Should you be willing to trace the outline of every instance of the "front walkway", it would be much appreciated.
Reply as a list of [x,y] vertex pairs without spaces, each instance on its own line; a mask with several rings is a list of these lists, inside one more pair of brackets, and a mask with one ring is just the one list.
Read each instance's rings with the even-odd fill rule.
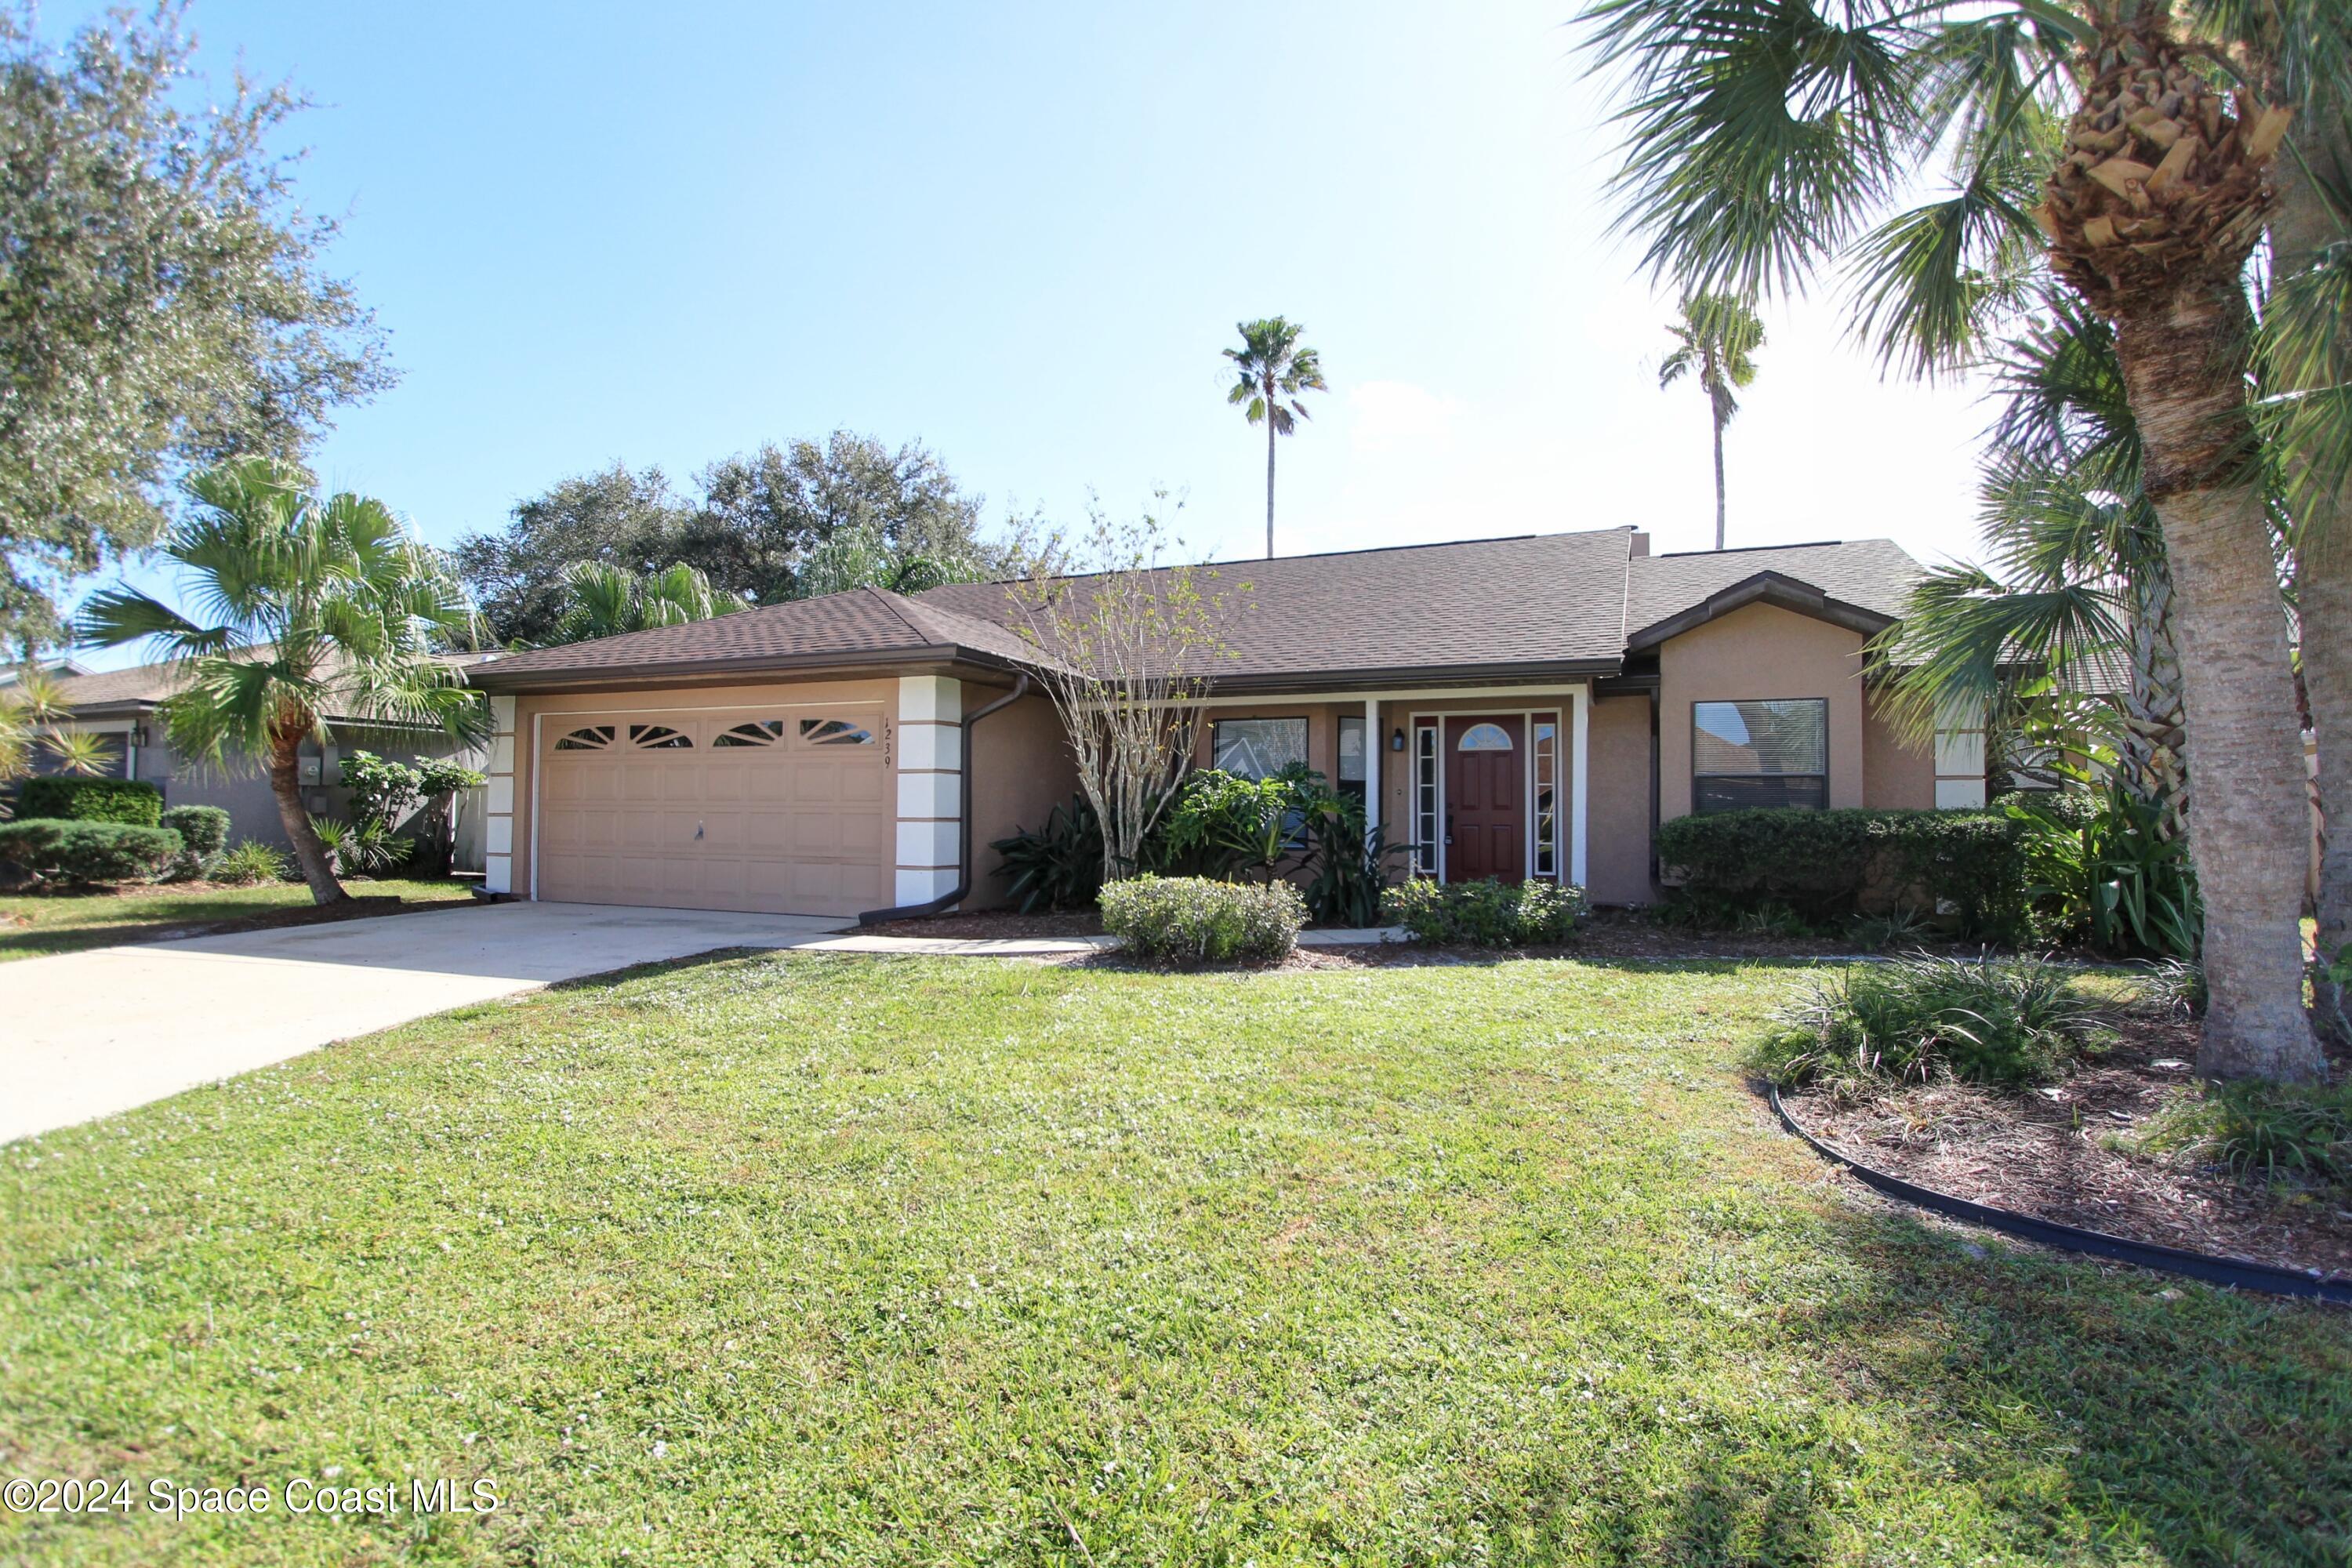
[[814,918],[547,903],[512,903],[96,950],[9,963],[0,983],[0,1142],[110,1114],[433,1013],[535,989],[551,983],[728,948],[779,948],[845,928],[850,921]]

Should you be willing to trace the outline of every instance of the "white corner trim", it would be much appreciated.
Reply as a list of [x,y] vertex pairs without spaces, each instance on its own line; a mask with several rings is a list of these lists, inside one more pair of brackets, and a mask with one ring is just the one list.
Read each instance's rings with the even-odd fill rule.
[[1579,684],[1571,692],[1570,778],[1571,804],[1569,879],[1580,889],[1587,884],[1589,794],[1588,737],[1591,683]]

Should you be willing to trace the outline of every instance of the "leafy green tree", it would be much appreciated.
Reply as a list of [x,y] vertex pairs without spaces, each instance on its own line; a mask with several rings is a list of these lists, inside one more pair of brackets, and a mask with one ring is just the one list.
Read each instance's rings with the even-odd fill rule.
[[[1649,263],[1694,289],[1756,295],[1839,268],[1853,279],[1853,324],[1890,364],[1921,372],[1967,363],[2053,275],[2113,326],[2126,394],[2143,444],[2143,488],[2164,534],[2189,726],[2187,747],[2208,787],[2191,801],[2190,831],[2208,915],[2210,999],[2199,1063],[2210,1077],[2310,1078],[2325,1065],[2303,1007],[2302,901],[2308,813],[2294,688],[2248,398],[2252,315],[2242,281],[2270,205],[2270,167],[2292,121],[2290,76],[2341,85],[2352,69],[2341,0],[1594,0],[1588,9],[1600,55],[1626,69],[1628,156],[1616,183],[1626,224],[1647,236]],[[1947,188],[1915,206],[1901,206],[1932,163]],[[2231,48],[2251,66],[2245,89],[2223,90]]]
[[1660,389],[1664,390],[1686,375],[1694,377],[1710,400],[1717,507],[1716,549],[1724,550],[1727,542],[1724,429],[1738,411],[1737,392],[1751,384],[1758,372],[1752,355],[1766,341],[1761,321],[1743,300],[1702,292],[1685,298],[1681,308],[1682,321],[1667,329],[1678,345],[1660,364]]
[[640,577],[679,564],[701,573],[714,591],[756,604],[771,604],[866,583],[921,585],[1024,575],[1031,563],[1026,531],[1018,526],[996,540],[981,534],[982,499],[961,491],[940,460],[919,442],[891,448],[868,437],[836,430],[825,442],[799,440],[727,458],[700,471],[698,499],[680,497],[657,468],[634,472],[623,466],[566,480],[517,507],[505,531],[461,537],[452,553],[500,643],[534,646],[568,638],[558,628],[570,599],[565,575],[576,563],[598,563]]
[[1276,437],[1293,434],[1297,420],[1310,417],[1302,395],[1307,391],[1328,391],[1316,350],[1302,345],[1303,327],[1278,317],[1236,323],[1243,346],[1221,351],[1235,368],[1237,381],[1227,395],[1229,404],[1242,406],[1249,424],[1267,426],[1266,489],[1267,558],[1275,555],[1275,489]]
[[30,5],[0,5],[0,645],[46,646],[64,632],[56,595],[64,581],[151,543],[163,526],[176,476],[234,453],[296,456],[336,405],[367,397],[391,384],[381,332],[345,284],[320,273],[319,255],[337,226],[296,208],[285,160],[266,144],[305,101],[286,87],[257,90],[241,80],[209,110],[182,107],[194,49],[178,5],[165,4],[142,19],[120,11],[83,27],[59,48],[42,42]]
[[641,575],[593,561],[575,562],[565,573],[560,610],[553,630],[539,646],[568,644],[713,618],[751,607],[737,596],[713,588],[701,572],[682,563]]
[[714,583],[764,605],[858,584],[842,578],[839,555],[815,580],[803,576],[818,552],[839,534],[851,533],[853,551],[900,563],[925,559],[947,574],[940,581],[1019,575],[1021,562],[981,535],[983,498],[963,492],[940,459],[918,441],[892,448],[869,437],[837,429],[822,443],[803,438],[724,459],[702,470],[703,504],[684,533],[678,557],[704,570]]
[[381,501],[347,493],[318,498],[302,470],[267,459],[247,458],[197,473],[185,482],[192,506],[166,532],[160,552],[184,571],[196,619],[129,587],[103,591],[85,604],[79,626],[84,641],[108,647],[151,639],[186,679],[162,710],[174,752],[201,765],[220,766],[243,757],[263,764],[303,879],[320,905],[346,897],[301,799],[298,750],[305,739],[328,735],[323,714],[438,729],[459,740],[476,740],[488,731],[488,708],[457,668],[435,655],[436,646],[469,639],[478,620],[463,589],[437,553],[412,538]]
[[597,564],[634,576],[651,574],[680,560],[681,538],[697,516],[695,507],[677,495],[659,468],[635,472],[617,463],[602,472],[569,479],[514,508],[509,527],[497,534],[474,533],[459,538],[450,553],[457,569],[473,592],[494,640],[507,646],[538,646],[575,639],[560,634],[560,625],[574,605],[568,575],[577,564]]

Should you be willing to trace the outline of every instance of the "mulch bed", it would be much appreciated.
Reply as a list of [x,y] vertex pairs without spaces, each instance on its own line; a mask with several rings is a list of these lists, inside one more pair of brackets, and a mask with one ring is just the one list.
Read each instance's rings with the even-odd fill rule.
[[2187,1086],[2198,1040],[2195,1024],[2134,1018],[2122,1023],[2120,1042],[2053,1087],[2014,1093],[1959,1084],[1913,1087],[1843,1103],[1824,1091],[1783,1096],[1790,1113],[1816,1138],[1863,1163],[1911,1182],[1976,1202],[2108,1234],[2206,1253],[2352,1277],[2352,1194],[2241,1183],[2224,1170],[2125,1148],[2166,1100]]

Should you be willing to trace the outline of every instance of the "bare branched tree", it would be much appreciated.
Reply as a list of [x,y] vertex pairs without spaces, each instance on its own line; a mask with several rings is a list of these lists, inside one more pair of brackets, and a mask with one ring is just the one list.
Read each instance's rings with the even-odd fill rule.
[[1096,513],[1072,554],[1093,571],[1075,576],[1034,576],[1012,585],[1020,635],[1040,652],[1040,679],[1060,716],[1076,760],[1080,788],[1102,823],[1106,882],[1137,875],[1144,845],[1169,805],[1189,759],[1200,711],[1218,663],[1231,657],[1223,633],[1234,604],[1215,567],[1160,563],[1179,548],[1156,509],[1128,523]]

